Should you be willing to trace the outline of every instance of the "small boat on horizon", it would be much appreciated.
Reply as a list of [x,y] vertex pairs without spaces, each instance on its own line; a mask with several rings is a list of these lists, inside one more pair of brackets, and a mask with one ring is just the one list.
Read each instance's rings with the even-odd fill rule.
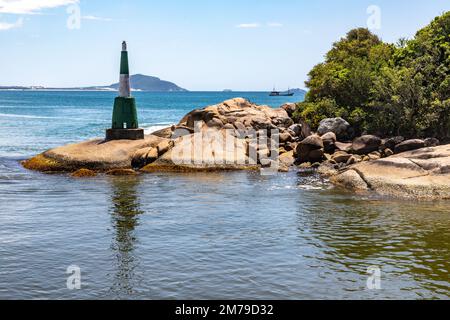
[[270,92],[269,96],[273,96],[271,97],[278,96],[294,96],[294,92],[291,92],[289,87],[287,92],[283,92],[277,91],[276,92],[275,87],[272,92]]

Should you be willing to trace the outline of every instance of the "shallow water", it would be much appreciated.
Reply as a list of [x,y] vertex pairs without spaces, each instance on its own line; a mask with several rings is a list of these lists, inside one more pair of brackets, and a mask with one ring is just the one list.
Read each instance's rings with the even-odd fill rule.
[[[236,298],[265,299],[380,298],[425,299],[450,298],[450,217],[449,202],[414,202],[362,196],[336,190],[320,178],[295,172],[266,177],[254,172],[175,174],[148,174],[135,177],[99,177],[91,179],[73,179],[65,175],[48,175],[25,171],[17,161],[54,145],[83,139],[101,133],[110,97],[109,93],[79,93],[79,100],[70,108],[70,98],[62,98],[69,93],[53,93],[57,98],[50,93],[34,93],[33,104],[21,93],[0,93],[0,298],[46,299],[51,298],[82,298],[219,299]],[[161,110],[154,118],[151,106],[141,112],[153,117],[141,116],[151,126],[175,122],[187,111],[206,103],[197,104],[195,93],[189,93],[195,96],[191,101],[187,93],[174,111]],[[81,290],[68,290],[66,269],[73,264],[81,268]],[[381,269],[381,290],[367,290],[367,268],[374,265]],[[161,104],[175,97],[160,95]],[[267,104],[265,96],[255,93],[256,98]],[[6,106],[13,97],[17,108]],[[142,94],[141,100],[150,101],[153,97]],[[85,105],[86,111],[78,111],[78,105]],[[221,101],[223,92],[213,99]]]

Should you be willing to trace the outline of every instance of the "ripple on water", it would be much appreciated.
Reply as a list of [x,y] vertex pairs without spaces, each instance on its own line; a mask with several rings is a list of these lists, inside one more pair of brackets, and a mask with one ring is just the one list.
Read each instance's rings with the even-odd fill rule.
[[[331,188],[327,182],[314,175],[304,176],[294,172],[267,177],[248,172],[202,174],[152,174],[135,177],[99,177],[87,180],[72,179],[66,175],[44,175],[23,170],[16,160],[1,160],[0,177],[7,177],[8,185],[0,179],[0,262],[0,297],[11,298],[237,298],[275,299],[364,298],[449,298],[450,244],[450,215],[447,201],[427,203],[361,197]],[[66,268],[73,264],[81,266],[85,288],[76,292],[65,290]],[[383,290],[375,292],[366,290],[368,266],[380,266]]]

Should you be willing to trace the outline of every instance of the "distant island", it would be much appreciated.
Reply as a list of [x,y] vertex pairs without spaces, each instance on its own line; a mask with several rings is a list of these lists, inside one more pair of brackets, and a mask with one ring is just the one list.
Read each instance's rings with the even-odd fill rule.
[[[182,88],[171,82],[162,80],[156,77],[143,75],[141,74],[131,75],[130,79],[132,90],[138,91],[157,92],[185,92],[189,90]],[[99,87],[102,88],[109,89],[118,90],[119,86],[119,83],[116,83],[106,87]]]
[[307,91],[299,88],[294,88],[296,89],[291,89],[288,91],[284,91],[280,93],[284,94],[289,92],[290,93],[294,93],[294,96],[301,95],[303,96],[306,95]]
[[[143,75],[141,74],[131,75],[130,79],[133,92],[134,91],[157,92],[186,92],[189,90],[182,88],[175,84],[171,82],[162,80],[156,77]],[[63,90],[86,91],[117,91],[120,83],[115,83],[108,86],[98,86],[84,87],[64,88],[48,87],[38,86],[0,86],[0,90]]]

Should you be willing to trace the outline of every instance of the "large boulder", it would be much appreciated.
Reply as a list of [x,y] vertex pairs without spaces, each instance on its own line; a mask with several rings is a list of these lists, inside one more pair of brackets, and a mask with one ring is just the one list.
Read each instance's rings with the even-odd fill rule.
[[405,141],[404,137],[400,136],[395,136],[397,137],[393,137],[386,139],[385,138],[382,142],[381,148],[382,150],[387,149],[394,150],[395,146]]
[[355,139],[353,142],[352,147],[353,152],[360,155],[364,154],[368,154],[374,151],[378,151],[379,148],[381,144],[381,140],[379,137],[372,135],[365,135]]
[[300,137],[302,134],[302,125],[300,124],[294,124],[288,128],[289,131],[293,137]]
[[335,143],[337,142],[337,138],[336,136],[333,132],[329,132],[321,136],[322,142],[323,140],[324,150],[325,152],[330,154],[334,152],[336,148]]
[[395,146],[394,151],[396,153],[400,153],[408,151],[420,149],[425,147],[425,142],[424,140],[416,139],[410,139],[412,140],[407,140]]
[[415,199],[450,199],[450,144],[431,148],[425,148],[394,155],[390,157],[368,162],[361,162],[350,167],[346,172],[340,173],[331,178],[331,182],[352,190],[372,190],[379,194],[386,196],[391,196]]
[[73,172],[80,169],[88,169],[96,171],[107,171],[115,169],[131,169],[133,157],[138,150],[148,148],[154,148],[160,143],[167,139],[148,134],[143,140],[120,140],[106,141],[102,139],[96,139],[74,144],[59,147],[45,152],[28,160],[22,162],[23,166],[28,169],[45,172]]
[[363,178],[357,171],[353,170],[347,170],[340,174],[336,175],[331,178],[331,180],[334,184],[345,188],[354,191],[367,191],[369,188],[367,184],[364,180]]
[[279,140],[280,144],[284,144],[292,141],[294,139],[288,131],[284,131],[280,133],[279,134]]
[[304,121],[300,121],[299,123],[293,125],[288,128],[288,131],[291,132],[291,135],[300,141],[304,139],[312,134],[310,126],[305,122]]
[[311,163],[316,162],[322,161],[324,157],[324,145],[322,140],[320,136],[316,135],[311,135],[299,143],[296,149],[295,155],[297,159],[300,163],[311,162]]
[[301,135],[300,136],[300,140],[302,140],[311,135],[312,135],[312,131],[310,126],[307,122],[303,120],[299,120],[298,123],[299,124],[301,125],[302,129]]
[[440,145],[440,141],[436,138],[428,138],[424,140],[425,146],[426,147],[435,147]]
[[332,155],[331,159],[335,161],[337,163],[347,163],[348,161],[352,156],[352,155],[347,153],[343,151],[338,151]]
[[345,143],[336,141],[335,144],[336,150],[343,151],[347,152],[348,153],[352,151],[352,143]]
[[173,146],[156,160],[142,168],[141,171],[146,172],[157,172],[161,171],[166,172],[203,171],[238,170],[253,170],[258,169],[262,157],[268,157],[268,149],[266,145],[264,150],[255,149],[254,154],[250,154],[249,144],[245,139],[241,139],[232,135],[227,131],[208,128],[190,135],[183,136],[173,141]]
[[328,118],[321,121],[317,132],[319,135],[323,135],[329,132],[333,132],[337,137],[338,139],[346,137],[348,133],[349,127],[350,129],[350,124],[342,118],[338,117],[339,118]]
[[293,165],[295,161],[294,155],[294,151],[290,151],[280,155],[279,158],[280,165],[284,166],[289,167]]
[[251,128],[255,129],[256,131],[261,130],[267,130],[276,129],[276,127],[272,122],[270,119],[264,117],[256,116],[255,116],[251,118],[251,120],[247,123],[249,123]]
[[288,128],[295,123],[289,116],[287,111],[281,108],[275,109],[268,106],[254,104],[243,98],[234,98],[215,105],[209,106],[203,109],[199,109],[192,111],[183,117],[178,126],[189,128],[194,131],[196,123],[202,127],[206,126],[210,128],[221,129],[228,124],[233,125],[237,130],[250,129],[258,130],[263,129],[267,130],[279,128]]

